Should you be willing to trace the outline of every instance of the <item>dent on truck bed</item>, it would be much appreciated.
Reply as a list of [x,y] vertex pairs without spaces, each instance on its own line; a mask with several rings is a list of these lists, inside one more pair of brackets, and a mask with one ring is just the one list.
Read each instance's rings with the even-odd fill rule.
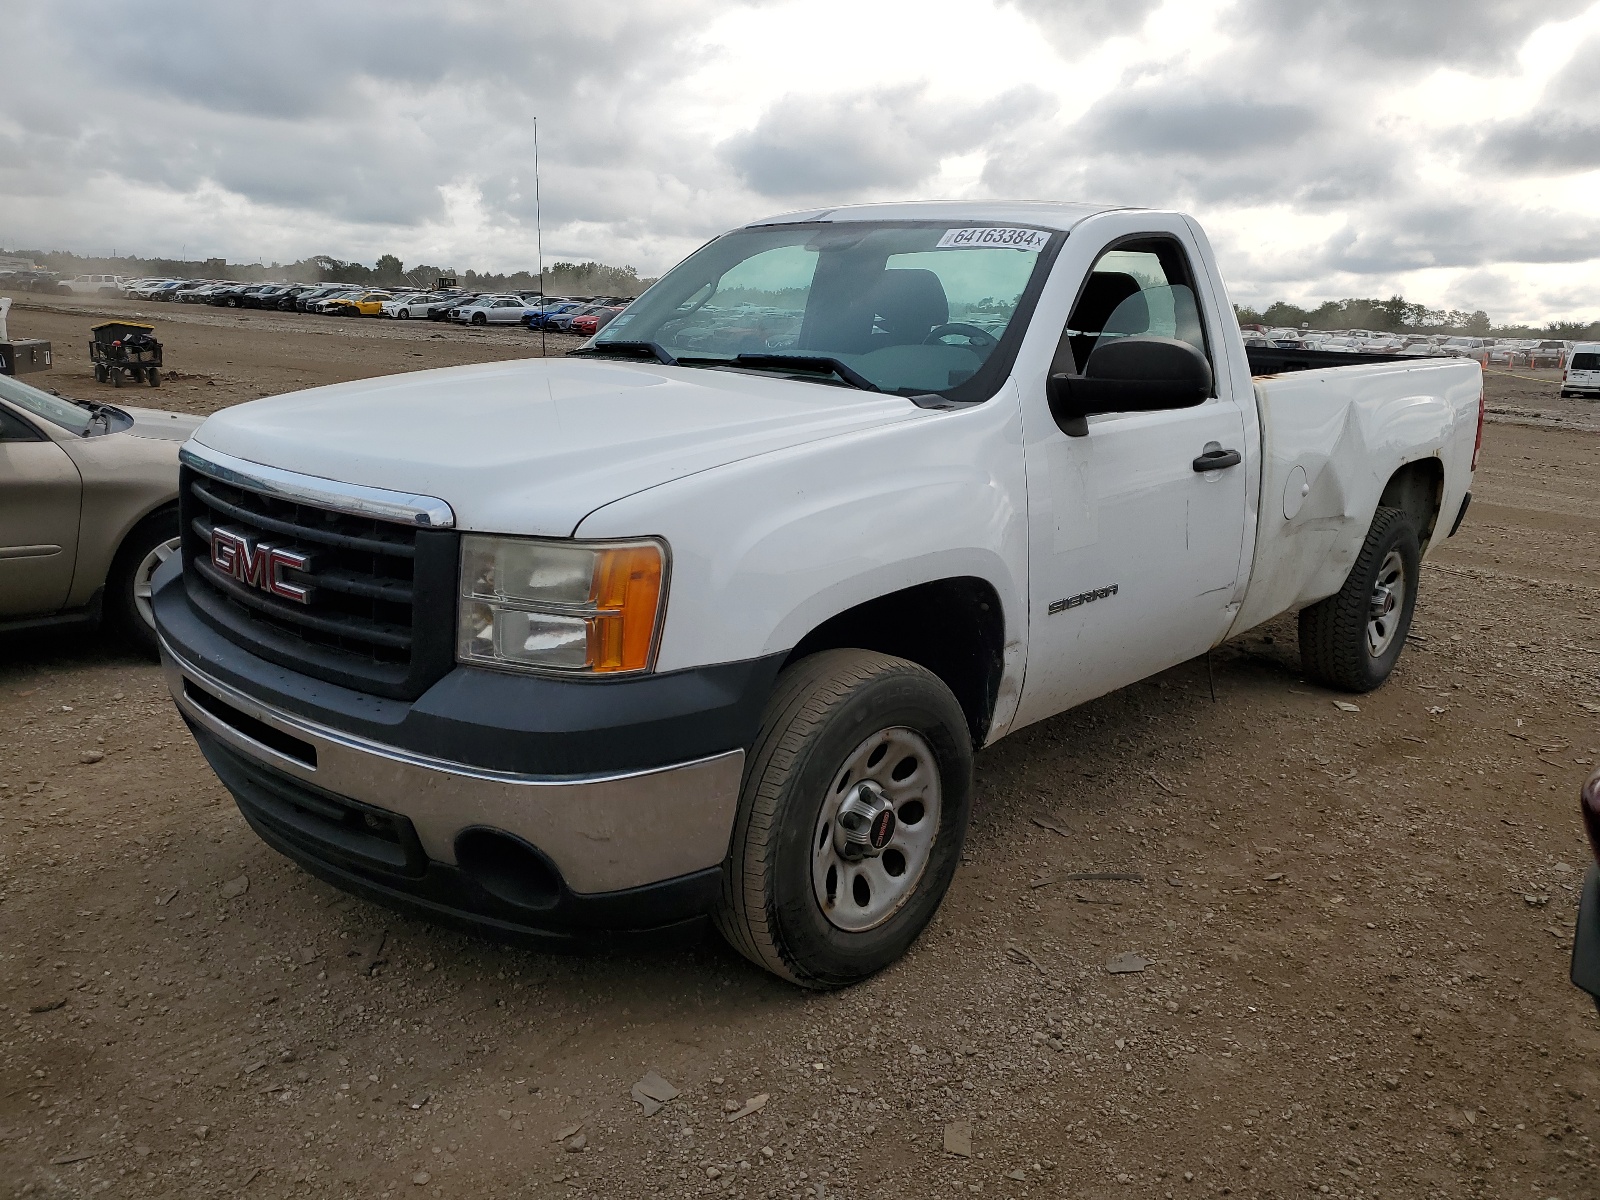
[[1344,367],[1255,380],[1264,455],[1255,555],[1245,601],[1229,635],[1235,635],[1286,610],[1302,607],[1337,591],[1348,574],[1387,484],[1407,463],[1437,453],[1444,482],[1440,506],[1453,512],[1467,484],[1470,444],[1452,456],[1445,452],[1452,439],[1472,438],[1481,376],[1474,362],[1450,362],[1397,371],[1393,365]]

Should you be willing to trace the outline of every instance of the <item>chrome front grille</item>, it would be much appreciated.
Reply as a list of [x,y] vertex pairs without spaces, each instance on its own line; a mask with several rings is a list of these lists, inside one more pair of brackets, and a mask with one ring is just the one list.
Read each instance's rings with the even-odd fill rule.
[[411,699],[450,668],[457,543],[454,532],[345,511],[284,495],[284,488],[257,489],[235,472],[211,474],[190,459],[183,468],[180,497],[183,525],[183,560],[189,598],[215,628],[266,657],[313,675],[383,695]]

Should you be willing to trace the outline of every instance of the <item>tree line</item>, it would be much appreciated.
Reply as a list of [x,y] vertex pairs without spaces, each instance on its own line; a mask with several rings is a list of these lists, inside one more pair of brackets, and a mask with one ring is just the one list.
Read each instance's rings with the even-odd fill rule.
[[1354,298],[1326,301],[1310,309],[1279,300],[1259,310],[1246,306],[1234,305],[1240,325],[1260,324],[1270,327],[1309,328],[1314,330],[1359,329],[1393,333],[1447,333],[1459,335],[1588,340],[1600,339],[1600,321],[1587,322],[1553,321],[1537,327],[1525,324],[1495,324],[1487,312],[1436,309],[1395,296],[1388,299]]

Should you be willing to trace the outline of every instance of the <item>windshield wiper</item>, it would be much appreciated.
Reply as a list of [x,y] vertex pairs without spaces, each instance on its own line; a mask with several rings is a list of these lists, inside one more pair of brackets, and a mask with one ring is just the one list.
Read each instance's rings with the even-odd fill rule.
[[82,398],[61,396],[59,392],[52,391],[52,394],[90,412],[85,428],[79,436],[85,438],[92,436],[95,425],[99,423],[102,434],[110,431],[111,416],[120,414],[120,410],[102,403]]
[[831,374],[858,389],[877,393],[883,391],[876,384],[840,359],[826,356],[750,353],[743,353],[735,356],[727,365],[744,369]]
[[607,352],[617,352],[626,357],[635,358],[652,358],[663,365],[679,365],[679,360],[663,347],[654,341],[640,340],[613,340],[604,342],[598,342],[591,346],[572,351],[570,355],[589,355]]

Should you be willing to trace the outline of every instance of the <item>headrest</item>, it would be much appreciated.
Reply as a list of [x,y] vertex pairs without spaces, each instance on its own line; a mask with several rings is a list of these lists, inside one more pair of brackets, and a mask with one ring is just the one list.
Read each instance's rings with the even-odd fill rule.
[[933,271],[919,268],[886,269],[872,291],[871,300],[880,327],[892,336],[912,337],[919,341],[934,327],[949,322],[948,301],[941,281]]
[[[1133,276],[1123,272],[1094,271],[1090,276],[1069,321],[1070,328],[1078,332],[1098,334],[1105,331],[1107,321],[1123,302],[1141,292],[1141,286]],[[1147,308],[1130,303],[1119,319],[1119,325],[1129,324],[1129,319],[1139,317],[1144,318],[1137,330],[1122,329],[1114,332],[1129,332],[1141,330],[1149,325]]]

